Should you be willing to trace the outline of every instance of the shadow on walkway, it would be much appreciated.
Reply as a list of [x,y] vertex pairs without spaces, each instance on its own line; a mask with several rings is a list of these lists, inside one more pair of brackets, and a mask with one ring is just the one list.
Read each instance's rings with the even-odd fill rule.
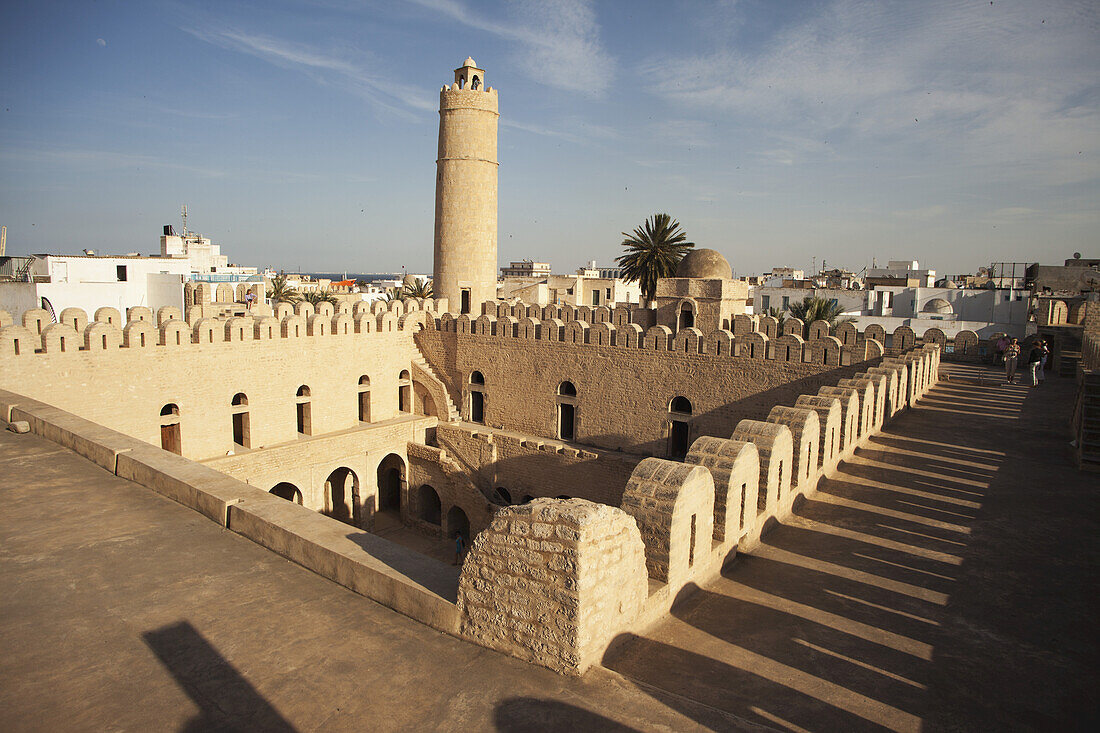
[[143,640],[174,678],[179,686],[200,709],[200,714],[186,723],[183,731],[238,730],[270,731],[274,733],[289,733],[296,731],[219,652],[188,621],[181,622],[142,634]]
[[762,725],[815,730],[895,730],[1084,729],[1096,721],[1091,698],[1098,682],[1091,602],[1098,589],[1094,573],[1100,561],[1094,479],[1075,470],[1068,459],[1064,425],[1070,413],[1073,387],[1068,380],[1054,380],[1037,390],[941,381],[921,404],[900,417],[862,449],[751,553],[740,555],[719,578],[675,604],[671,616],[644,635],[626,638],[605,657],[604,664],[646,690],[666,691]]

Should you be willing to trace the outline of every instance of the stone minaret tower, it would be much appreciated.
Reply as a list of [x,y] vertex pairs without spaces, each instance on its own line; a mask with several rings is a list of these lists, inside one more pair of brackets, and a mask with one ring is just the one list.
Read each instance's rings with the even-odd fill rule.
[[481,303],[496,300],[497,266],[497,144],[498,102],[497,90],[485,87],[484,72],[468,57],[461,68],[456,69],[454,85],[441,89],[436,191],[433,290],[436,298],[447,298],[451,312],[469,313],[475,317],[481,314]]

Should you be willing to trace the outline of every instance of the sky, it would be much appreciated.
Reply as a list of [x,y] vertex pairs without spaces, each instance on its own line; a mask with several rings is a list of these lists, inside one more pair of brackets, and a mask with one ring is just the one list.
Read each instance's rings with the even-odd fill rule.
[[996,261],[1060,262],[1075,252],[1100,258],[1100,4],[1092,0],[819,0],[509,1],[438,0],[36,1],[0,6],[0,224],[7,225],[7,254],[156,251],[163,224],[180,225],[180,205],[189,206],[189,228],[213,239],[235,263],[290,270],[370,272],[431,270],[439,90],[471,55],[500,94],[498,260],[545,260],[565,274],[592,260],[607,266],[621,253],[622,236],[657,211],[676,217],[695,246],[718,249],[741,276],[780,266],[863,268],[897,258],[956,275]]

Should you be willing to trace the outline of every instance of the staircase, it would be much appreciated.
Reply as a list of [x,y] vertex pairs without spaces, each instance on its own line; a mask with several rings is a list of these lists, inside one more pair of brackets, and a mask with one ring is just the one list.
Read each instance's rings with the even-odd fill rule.
[[1073,378],[1076,374],[1078,364],[1081,358],[1081,353],[1078,351],[1062,351],[1060,355],[1058,374],[1061,377],[1066,377]]
[[1081,470],[1100,471],[1100,372],[1086,371],[1082,376],[1079,386],[1077,412],[1078,410],[1078,421],[1076,434],[1078,466]]
[[446,398],[445,402],[446,418],[447,422],[456,422],[461,420],[461,414],[454,404],[450,394],[445,384],[434,371],[429,363],[423,356],[418,347],[416,347],[413,355],[412,363],[433,381],[436,383]]

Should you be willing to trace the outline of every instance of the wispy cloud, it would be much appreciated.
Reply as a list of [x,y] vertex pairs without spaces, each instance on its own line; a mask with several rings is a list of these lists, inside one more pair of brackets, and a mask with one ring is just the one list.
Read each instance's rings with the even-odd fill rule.
[[599,25],[591,3],[586,0],[518,0],[508,4],[507,21],[496,20],[457,0],[406,0],[432,11],[445,18],[516,43],[515,63],[536,82],[568,91],[599,95],[606,91],[613,81],[616,73],[616,63],[601,42]]
[[1051,185],[1093,180],[1100,175],[1100,118],[1100,52],[1096,43],[1100,14],[1091,0],[1069,0],[1041,4],[961,3],[951,0],[906,1],[834,0],[760,43],[716,47],[703,53],[654,57],[640,69],[641,78],[676,79],[676,84],[651,85],[651,92],[682,108],[765,129],[783,129],[830,146],[817,149],[780,146],[758,153],[785,164],[809,159],[840,146],[863,154],[869,145],[894,156],[923,154],[953,168],[995,167],[1000,175]]
[[322,83],[340,83],[379,107],[404,117],[415,117],[410,111],[426,112],[434,111],[436,107],[431,94],[425,90],[400,84],[387,77],[384,85],[377,81],[380,77],[376,66],[369,73],[366,65],[355,61],[345,55],[313,48],[307,45],[273,37],[230,29],[209,27],[205,28],[183,28],[185,32],[213,45],[251,55],[280,67],[309,74]]

